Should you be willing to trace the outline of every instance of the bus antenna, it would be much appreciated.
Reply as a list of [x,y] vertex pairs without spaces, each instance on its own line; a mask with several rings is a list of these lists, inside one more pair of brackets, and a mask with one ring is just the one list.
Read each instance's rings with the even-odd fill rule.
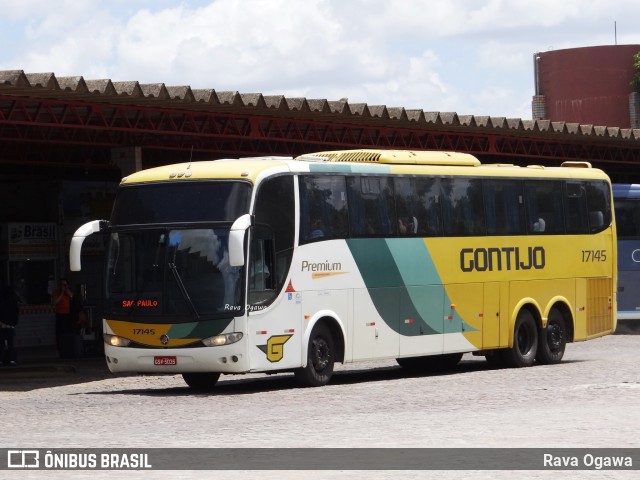
[[192,160],[193,152],[193,146],[192,144],[190,154],[189,163],[187,167],[187,169],[190,169]]

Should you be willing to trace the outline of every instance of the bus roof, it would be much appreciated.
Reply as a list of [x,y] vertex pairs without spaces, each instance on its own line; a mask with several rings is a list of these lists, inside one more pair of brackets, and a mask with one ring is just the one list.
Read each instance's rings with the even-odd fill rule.
[[477,158],[469,154],[456,152],[359,149],[321,152],[302,155],[296,158],[271,156],[191,162],[161,166],[136,172],[122,179],[121,185],[169,181],[177,181],[227,179],[245,180],[256,183],[262,176],[287,172],[305,173],[386,174],[415,175],[455,175],[533,178],[561,178],[602,179],[607,177],[600,169],[594,168],[587,162],[567,162],[557,167],[549,167],[534,165],[523,167],[510,164],[481,164]]
[[361,162],[387,164],[419,165],[480,166],[480,161],[472,155],[464,153],[445,151],[414,151],[392,150],[359,149],[357,150],[327,151],[314,153],[297,157],[297,160],[337,162]]
[[465,153],[446,151],[415,151],[395,150],[356,149],[352,150],[323,151],[300,156],[295,159],[305,161],[312,165],[309,170],[329,172],[349,171],[353,173],[377,173],[384,169],[393,174],[406,174],[459,175],[535,178],[560,178],[601,179],[608,178],[602,170],[592,167],[590,163],[585,161],[568,161],[554,167],[531,165],[524,167],[511,164],[482,164],[475,156]]
[[281,169],[288,172],[287,161],[291,161],[292,157],[256,157],[244,159],[226,159],[206,161],[200,161],[168,165],[142,170],[123,178],[121,184],[126,184],[180,180],[229,179],[245,179],[255,182],[256,178],[264,171],[271,168]]

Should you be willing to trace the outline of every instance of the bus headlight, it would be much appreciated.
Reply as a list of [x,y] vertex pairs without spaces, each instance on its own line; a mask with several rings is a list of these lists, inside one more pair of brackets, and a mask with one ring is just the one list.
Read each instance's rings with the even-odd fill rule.
[[205,346],[219,346],[232,344],[237,342],[241,340],[243,334],[239,332],[233,332],[235,333],[223,334],[203,339],[202,342]]
[[109,345],[119,347],[124,347],[128,346],[131,342],[131,340],[116,335],[108,334],[103,334],[104,342]]

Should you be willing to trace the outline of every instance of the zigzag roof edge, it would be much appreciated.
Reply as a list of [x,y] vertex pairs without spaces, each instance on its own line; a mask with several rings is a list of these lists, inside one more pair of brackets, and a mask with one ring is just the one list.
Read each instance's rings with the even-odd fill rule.
[[260,93],[240,93],[236,91],[225,91],[219,92],[214,89],[192,89],[189,85],[167,86],[163,83],[153,83],[141,84],[137,81],[114,81],[110,79],[87,79],[82,76],[56,76],[54,72],[43,72],[27,73],[23,70],[0,70],[0,88],[4,92],[10,92],[12,88],[28,94],[28,90],[46,89],[48,98],[58,91],[62,94],[91,94],[101,96],[129,97],[128,103],[136,98],[166,100],[168,106],[194,102],[215,105],[241,106],[253,108],[267,108],[287,112],[302,112],[332,114],[347,118],[354,117],[440,125],[502,129],[507,128],[516,130],[603,137],[626,140],[640,140],[640,129],[609,126],[597,126],[545,120],[462,114],[455,112],[435,112],[382,105],[369,105],[365,103],[349,103],[346,97],[338,100],[318,99],[308,99],[304,97],[287,97],[283,95],[264,95]]

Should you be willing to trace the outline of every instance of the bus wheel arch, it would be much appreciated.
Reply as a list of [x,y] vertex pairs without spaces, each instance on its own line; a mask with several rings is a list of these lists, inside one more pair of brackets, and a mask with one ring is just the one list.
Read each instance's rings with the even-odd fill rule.
[[500,350],[500,354],[502,359],[507,366],[514,368],[518,368],[531,366],[534,362],[538,346],[538,334],[541,323],[539,312],[535,306],[530,304],[525,304],[519,309],[513,324],[512,333],[512,340],[510,348]]
[[536,359],[537,363],[545,365],[558,363],[562,360],[567,343],[573,340],[573,323],[571,314],[567,305],[562,302],[557,302],[549,309],[545,328],[540,328],[538,348],[536,355]]
[[336,349],[334,336],[327,322],[316,322],[311,329],[309,335],[307,344],[305,361],[303,366],[294,370],[295,377],[302,386],[309,387],[318,387],[328,384],[332,376],[336,359]]
[[335,361],[343,363],[345,354],[345,345],[344,332],[341,326],[333,317],[329,317],[321,319],[328,327],[334,340],[335,352]]
[[308,355],[309,340],[314,328],[319,324],[325,324],[329,331],[332,337],[335,349],[335,361],[343,363],[345,359],[346,345],[345,339],[346,333],[341,321],[333,315],[328,312],[318,312],[310,322],[310,328],[307,329],[307,333],[303,338],[303,345],[302,358],[306,359]]
[[572,313],[572,311],[568,303],[564,302],[559,302],[553,305],[560,311],[564,318],[565,325],[567,329],[567,343],[572,343],[574,340],[574,333],[575,319]]

